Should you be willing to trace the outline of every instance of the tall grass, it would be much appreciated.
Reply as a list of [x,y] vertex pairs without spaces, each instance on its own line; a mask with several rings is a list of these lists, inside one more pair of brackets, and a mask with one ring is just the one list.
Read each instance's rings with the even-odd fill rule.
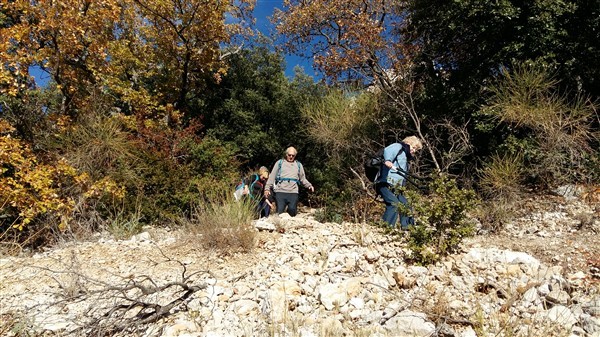
[[488,112],[499,121],[510,126],[510,132],[521,140],[519,148],[509,149],[510,154],[521,152],[526,161],[525,166],[527,175],[551,187],[563,183],[589,180],[591,175],[589,167],[594,164],[592,158],[597,152],[592,146],[599,138],[593,127],[597,111],[597,105],[590,99],[579,94],[559,93],[558,83],[543,67],[515,64],[510,71],[504,71],[501,81],[490,87],[492,96],[484,110]]
[[482,192],[486,198],[501,200],[510,200],[515,198],[521,189],[522,185],[524,172],[522,155],[497,155],[491,157],[482,169],[479,170],[480,181],[480,185]]
[[234,199],[232,191],[224,189],[214,192],[208,196],[205,202],[195,207],[190,219],[185,221],[185,227],[191,233],[200,237],[198,241],[204,249],[215,249],[227,253],[240,252],[248,252],[255,246],[256,230],[252,225],[252,221],[256,214],[255,203],[250,198],[237,201]]

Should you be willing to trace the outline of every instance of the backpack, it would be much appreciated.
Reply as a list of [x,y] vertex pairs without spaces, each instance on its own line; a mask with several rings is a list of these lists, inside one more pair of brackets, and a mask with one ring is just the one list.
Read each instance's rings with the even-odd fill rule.
[[[368,157],[363,164],[366,177],[367,177],[370,182],[374,182],[377,177],[380,170],[385,161],[384,156],[384,148],[381,148],[377,153]],[[396,155],[393,161],[395,161],[398,156],[405,150],[402,146],[400,150]]]
[[375,154],[367,157],[363,165],[364,167],[364,171],[366,176],[370,182],[374,182],[380,170],[381,166],[385,161],[383,154],[384,149],[382,148]]
[[[281,178],[281,170],[283,159],[280,159],[278,163],[278,172],[275,181],[275,183],[278,183],[282,181],[292,181],[296,183],[296,184],[300,184],[300,180],[295,178]],[[300,177],[301,167],[301,166],[300,162],[296,160],[298,167],[298,177]]]
[[[236,185],[234,193],[234,197],[236,201],[240,199],[244,194],[244,187],[246,186],[246,182],[244,178]],[[248,184],[248,195],[249,195],[252,200],[254,197],[252,194],[253,189],[255,184],[260,180],[260,176],[257,174],[253,174],[249,177],[248,181],[252,181]]]

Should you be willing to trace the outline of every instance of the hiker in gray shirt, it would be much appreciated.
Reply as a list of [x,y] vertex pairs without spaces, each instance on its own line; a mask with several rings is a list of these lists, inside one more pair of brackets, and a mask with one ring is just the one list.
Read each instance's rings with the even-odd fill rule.
[[265,186],[265,195],[268,199],[272,189],[275,194],[276,209],[278,214],[283,213],[287,205],[287,213],[292,216],[297,215],[297,206],[299,191],[299,185],[301,184],[312,192],[314,192],[314,187],[306,178],[305,172],[301,163],[296,160],[297,151],[293,146],[286,149],[284,158],[277,161],[273,167]]

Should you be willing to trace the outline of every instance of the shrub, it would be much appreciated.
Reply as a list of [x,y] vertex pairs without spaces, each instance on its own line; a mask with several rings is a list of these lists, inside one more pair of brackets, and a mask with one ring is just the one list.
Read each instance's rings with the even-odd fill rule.
[[[504,225],[514,214],[514,207],[519,203],[521,191],[525,182],[524,179],[526,172],[523,161],[523,156],[520,151],[509,151],[520,153],[516,155],[497,154],[489,158],[489,162],[485,163],[483,168],[479,169],[479,185],[481,193],[485,200],[478,209],[476,216],[485,230],[496,231],[504,227]],[[508,142],[509,147],[517,146],[519,145]]]
[[[105,116],[105,112],[111,107],[97,103],[95,107],[91,107],[74,122],[67,124],[50,144],[56,152],[61,153],[64,158],[80,172],[84,172],[95,187],[89,187],[85,195],[74,196],[78,204],[76,216],[76,225],[94,230],[100,227],[114,228],[115,224],[114,218],[127,218],[145,215],[139,204],[145,200],[144,191],[145,182],[143,174],[158,165],[156,161],[149,161],[147,153],[134,138],[133,134],[128,130],[126,122],[121,115]],[[104,191],[113,191],[118,193],[104,193],[96,187],[104,187]],[[152,217],[146,216],[144,220],[148,220]],[[150,206],[145,208],[155,210]]]
[[[231,188],[231,184],[239,180],[239,163],[236,159],[234,146],[209,137],[201,139],[189,133],[184,132],[168,137],[174,137],[160,146],[155,142],[143,142],[147,148],[142,152],[141,160],[146,169],[140,172],[139,179],[144,183],[130,196],[129,205],[139,207],[142,222],[159,221],[172,221],[183,215],[190,216],[193,206],[211,201],[207,198],[213,191]],[[160,137],[161,132],[172,132],[155,129],[153,137]],[[146,130],[143,138],[148,139],[150,131]],[[173,150],[164,150],[171,147]],[[130,207],[130,211],[136,211]]]
[[[589,99],[578,94],[570,95],[558,93],[558,83],[542,67],[520,65],[512,66],[512,72],[504,69],[501,80],[490,88],[492,95],[484,111],[510,127],[507,141],[504,146],[508,155],[522,154],[525,164],[524,171],[530,179],[549,187],[568,182],[589,180],[593,175],[593,170],[587,169],[594,164],[593,157],[596,152],[592,145],[597,138],[593,125],[597,109],[596,105]],[[519,144],[521,148],[511,149],[511,142]],[[521,140],[515,142],[514,138]]]
[[190,168],[193,175],[192,183],[196,192],[195,197],[199,197],[208,201],[204,196],[210,196],[213,191],[218,191],[230,188],[233,189],[230,185],[236,183],[240,180],[240,163],[236,158],[237,147],[232,144],[230,144],[208,136],[199,141],[190,142],[188,146]]
[[38,156],[21,140],[12,137],[13,128],[4,121],[0,120],[0,163],[0,199],[3,203],[0,207],[0,241],[11,241],[18,246],[36,246],[46,244],[52,240],[50,233],[74,232],[72,227],[80,224],[73,218],[80,218],[82,211],[87,208],[82,205],[90,204],[103,198],[118,200],[123,198],[124,190],[108,177],[93,182],[87,173],[80,173],[63,158],[57,160],[47,155],[43,157]]
[[504,155],[495,155],[490,158],[489,162],[485,164],[483,168],[479,170],[479,174],[480,178],[479,183],[483,194],[486,198],[498,200],[513,200],[519,193],[523,179],[524,169],[521,155]]
[[483,230],[495,232],[503,228],[507,222],[515,216],[516,212],[515,206],[519,203],[514,200],[489,199],[482,202],[475,212],[475,216],[480,222]]
[[255,204],[250,198],[239,201],[235,201],[232,192],[233,188],[229,189],[221,189],[213,192],[206,196],[207,200],[196,207],[190,219],[185,221],[185,225],[189,231],[193,234],[199,235],[200,238],[198,242],[205,248],[210,249],[216,249],[222,252],[229,253],[240,251],[245,252],[250,251],[255,245],[256,230],[252,225],[252,221],[256,215]]
[[377,102],[373,95],[368,93],[350,97],[342,91],[334,90],[320,100],[307,105],[302,109],[309,122],[307,127],[307,131],[314,140],[321,144],[325,145],[329,155],[335,158],[346,153],[350,153],[357,149],[361,149],[364,143],[368,141],[367,135],[371,133],[375,127],[374,121],[376,112],[378,111]]
[[0,119],[0,182],[0,212],[2,223],[2,236],[11,228],[22,230],[38,216],[47,213],[52,213],[60,216],[68,214],[72,208],[74,202],[69,198],[62,197],[57,182],[62,175],[78,179],[75,170],[63,161],[47,164],[42,164],[31,150],[28,145],[18,139],[11,136],[15,129],[5,121]]
[[142,228],[142,224],[140,220],[141,217],[139,212],[128,212],[118,211],[113,214],[107,219],[107,230],[117,239],[127,239],[136,234],[140,232]]
[[[55,146],[76,168],[89,174],[94,181],[108,179],[114,181],[125,190],[124,201],[107,198],[101,199],[93,205],[94,212],[99,212],[104,219],[117,219],[116,223],[123,223],[122,219],[135,219],[141,225],[145,223],[161,223],[170,222],[185,214],[189,215],[193,204],[198,202],[207,191],[230,184],[238,175],[237,171],[239,164],[235,158],[235,148],[208,137],[201,139],[196,135],[200,125],[192,123],[189,127],[184,127],[175,122],[168,125],[162,122],[138,119],[116,113],[109,117],[103,114],[110,106],[98,106],[93,110],[81,115],[77,122],[64,130],[59,136]],[[107,225],[112,228],[115,222],[107,220]]]
[[430,194],[425,196],[413,191],[406,191],[407,198],[412,206],[412,210],[401,207],[401,212],[406,212],[413,215],[415,219],[415,225],[410,228],[408,246],[413,252],[412,259],[416,262],[423,264],[434,263],[444,256],[455,251],[459,246],[463,238],[472,235],[474,231],[474,227],[467,217],[467,213],[475,207],[477,203],[474,190],[458,188],[456,180],[444,176],[437,176],[428,185]]
[[[315,174],[315,181],[320,182],[318,195],[309,195],[317,205],[325,205],[315,215],[317,221],[324,222],[332,222],[341,223],[342,221],[361,222],[370,222],[381,217],[383,210],[382,203],[377,201],[372,193],[366,193],[363,187],[358,179],[350,179],[344,180],[340,179],[340,172],[334,167],[328,167],[324,171],[313,171],[320,174]],[[329,176],[324,174],[328,172]]]
[[132,139],[132,135],[125,129],[123,123],[117,118],[103,116],[101,112],[90,112],[89,114],[83,115],[74,123],[70,125],[58,136],[55,146],[72,165],[82,172],[87,172],[94,181],[109,176],[127,186],[140,185],[139,172],[145,168],[140,157],[141,153],[138,143]]

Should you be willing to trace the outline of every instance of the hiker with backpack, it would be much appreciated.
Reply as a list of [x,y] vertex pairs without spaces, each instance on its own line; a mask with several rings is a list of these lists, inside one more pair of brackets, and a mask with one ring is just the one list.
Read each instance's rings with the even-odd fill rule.
[[256,203],[257,211],[260,218],[269,216],[271,210],[274,206],[269,198],[266,197],[264,192],[266,183],[269,176],[269,169],[261,165],[257,173],[252,174],[241,181],[236,187],[234,194],[235,199],[238,200],[242,198],[247,197]]
[[[409,136],[398,143],[394,143],[386,147],[383,151],[383,157],[384,161],[381,165],[378,175],[375,180],[375,189],[377,194],[382,196],[386,207],[382,220],[386,222],[391,227],[395,227],[399,215],[398,208],[400,203],[408,207],[408,201],[401,193],[400,187],[405,186],[409,173],[409,161],[413,160],[415,153],[423,148],[422,142],[417,136]],[[402,230],[407,230],[409,226],[414,224],[414,219],[406,214],[400,214],[400,221]]]
[[287,147],[284,158],[279,160],[275,163],[267,181],[264,192],[267,199],[271,196],[274,191],[277,214],[283,213],[287,207],[287,213],[292,216],[297,215],[297,206],[299,194],[299,185],[302,185],[314,193],[314,186],[307,180],[304,169],[301,163],[296,160],[297,150],[293,147]]

